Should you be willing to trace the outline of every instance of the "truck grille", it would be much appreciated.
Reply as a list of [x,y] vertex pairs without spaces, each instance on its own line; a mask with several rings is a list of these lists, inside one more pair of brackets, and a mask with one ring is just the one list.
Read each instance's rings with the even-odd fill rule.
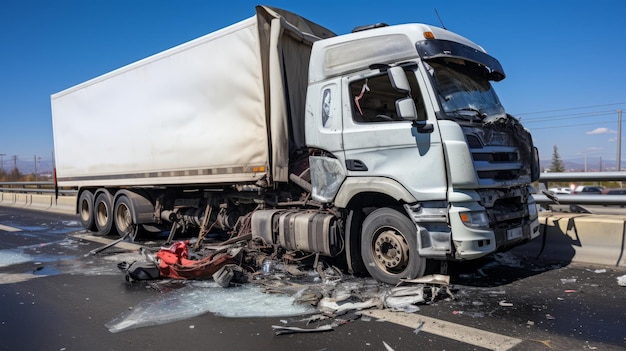
[[497,137],[493,137],[494,133],[485,133],[482,129],[479,134],[474,128],[470,128],[470,133],[466,132],[466,136],[479,182],[480,186],[493,186],[503,182],[518,181],[522,175],[523,163],[521,160],[519,151],[517,147],[510,145],[511,141],[504,133],[498,133]]

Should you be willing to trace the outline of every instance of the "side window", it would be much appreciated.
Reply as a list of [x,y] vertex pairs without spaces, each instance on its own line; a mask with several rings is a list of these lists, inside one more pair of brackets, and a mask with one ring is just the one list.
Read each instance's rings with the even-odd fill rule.
[[[360,80],[355,81],[350,84],[350,91],[352,102],[352,110],[354,122],[363,123],[372,123],[385,122],[404,121],[397,114],[395,105],[396,101],[407,97],[407,94],[396,90],[392,87],[390,79],[386,73]],[[417,82],[412,72],[406,72],[411,86],[411,95],[415,101],[418,114],[420,120],[425,119],[425,111]]]

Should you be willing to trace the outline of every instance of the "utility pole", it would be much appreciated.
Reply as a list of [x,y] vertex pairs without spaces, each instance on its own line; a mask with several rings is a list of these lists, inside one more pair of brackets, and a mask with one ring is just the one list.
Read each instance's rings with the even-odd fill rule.
[[35,153],[34,158],[34,169],[35,181],[37,181],[37,157]]
[[616,165],[618,173],[620,170],[621,172],[621,149],[622,129],[622,111],[623,110],[619,109],[617,110],[618,116],[618,127],[617,148],[617,161]]
[[12,159],[13,158],[14,165],[14,169],[17,169],[17,160],[18,156],[17,155],[13,155]]
[[1,169],[0,173],[4,173],[3,158],[6,154],[2,153],[0,153],[0,167],[1,165],[0,171]]
[[602,158],[600,155],[599,167],[599,171],[602,172],[603,170]]

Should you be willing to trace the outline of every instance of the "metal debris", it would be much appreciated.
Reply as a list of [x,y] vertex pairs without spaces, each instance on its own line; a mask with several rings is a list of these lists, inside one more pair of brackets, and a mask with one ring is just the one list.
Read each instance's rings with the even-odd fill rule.
[[333,330],[333,325],[325,325],[315,328],[306,328],[294,327],[286,326],[272,325],[272,329],[273,329],[276,335],[288,334],[297,333],[306,333],[323,332]]
[[414,334],[418,334],[422,329],[425,323],[423,320],[413,331]]
[[385,341],[383,341],[383,345],[384,345],[386,351],[394,351],[394,349],[389,346]]
[[363,302],[351,302],[339,304],[334,299],[330,298],[324,298],[319,301],[318,307],[321,311],[326,312],[331,312],[336,314],[351,310],[360,310],[375,307],[380,305],[380,302],[373,298]]

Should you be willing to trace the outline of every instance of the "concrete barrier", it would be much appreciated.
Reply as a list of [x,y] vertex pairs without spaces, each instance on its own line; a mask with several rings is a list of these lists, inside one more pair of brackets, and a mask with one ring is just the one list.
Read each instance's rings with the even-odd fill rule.
[[0,205],[3,205],[8,206],[13,204],[14,202],[14,198],[13,193],[0,193]]
[[553,259],[561,261],[626,267],[626,216],[612,215],[601,215],[566,213],[544,213],[540,217],[542,235],[529,243],[511,250],[512,252],[535,257]]
[[42,210],[46,210],[50,208],[52,206],[53,202],[53,197],[49,195],[37,194],[32,194],[30,203],[29,208],[33,209]]
[[53,196],[52,199],[52,207],[48,210],[55,212],[70,214],[75,214],[76,204],[77,200],[75,196],[61,196],[56,199],[56,202]]
[[58,213],[71,214],[75,214],[76,196],[61,196],[56,199],[54,195],[38,194],[4,193],[0,191],[0,206],[21,207],[36,210],[48,211]]
[[28,206],[28,205],[30,201],[30,195],[28,194],[23,194],[17,193],[16,195],[15,193],[15,198],[14,205],[16,206],[23,207]]

